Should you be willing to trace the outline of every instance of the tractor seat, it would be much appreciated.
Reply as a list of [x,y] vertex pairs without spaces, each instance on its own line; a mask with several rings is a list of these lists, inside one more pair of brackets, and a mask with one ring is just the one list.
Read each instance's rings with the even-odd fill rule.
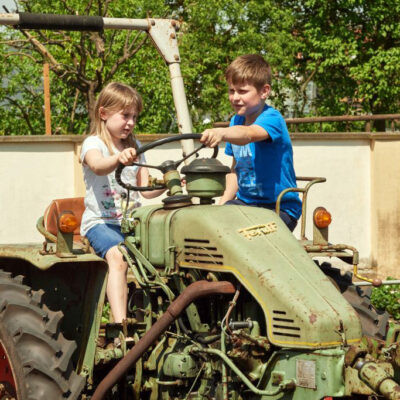
[[83,213],[85,209],[84,201],[84,197],[78,197],[76,198],[71,198],[59,199],[53,200],[50,204],[46,209],[44,213],[44,228],[53,235],[57,236],[58,228],[58,219],[61,213],[65,211],[72,211],[76,217],[78,221],[78,227],[74,230],[73,235],[73,242],[81,242],[80,230],[80,226]]

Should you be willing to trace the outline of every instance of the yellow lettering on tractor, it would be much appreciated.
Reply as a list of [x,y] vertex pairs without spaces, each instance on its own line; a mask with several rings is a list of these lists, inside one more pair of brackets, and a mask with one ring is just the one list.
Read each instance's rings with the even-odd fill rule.
[[256,225],[251,227],[240,229],[239,228],[238,233],[243,234],[244,237],[251,240],[253,237],[260,236],[264,236],[266,235],[277,231],[277,226],[275,222],[271,222],[266,224]]

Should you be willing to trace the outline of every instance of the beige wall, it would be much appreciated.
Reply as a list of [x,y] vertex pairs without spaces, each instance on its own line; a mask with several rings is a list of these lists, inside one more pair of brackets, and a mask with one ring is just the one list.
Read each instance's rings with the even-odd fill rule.
[[0,216],[2,222],[0,226],[0,243],[7,243],[42,241],[41,236],[35,232],[36,221],[45,208],[51,198],[74,196],[75,192],[75,184],[73,171],[74,161],[74,144],[70,142],[53,142],[39,143],[35,142],[13,143],[0,142],[0,180],[1,184],[0,195]]
[[[313,187],[310,192],[308,207],[309,219],[314,208],[321,205],[327,208],[333,215],[333,221],[330,227],[330,242],[335,243],[344,243],[358,247],[363,267],[378,266],[378,274],[399,276],[396,270],[400,255],[397,234],[400,229],[399,189],[397,183],[400,179],[400,163],[396,163],[396,154],[400,148],[400,134],[385,135],[357,133],[353,134],[325,134],[293,134],[294,159],[297,176],[322,176],[327,178],[327,182]],[[80,165],[78,161],[82,137],[69,136],[42,137],[0,137],[0,176],[2,184],[0,191],[0,243],[38,242],[42,240],[35,227],[36,221],[53,198],[71,197],[84,195],[84,187]],[[179,142],[146,153],[148,164],[158,164],[164,160],[181,157]],[[218,158],[228,166],[231,162],[230,158],[224,155],[222,148]],[[139,136],[143,144],[162,135]],[[307,235],[311,237],[311,224],[308,220]],[[158,203],[160,198],[142,203]],[[295,234],[300,233],[297,227]]]
[[390,276],[395,277],[400,277],[400,183],[400,164],[399,160],[400,148],[400,138],[389,140],[375,140],[371,141],[371,162],[373,166],[371,177],[372,186],[371,229],[374,233],[371,244],[371,261],[372,265],[377,265],[379,270],[384,277]]
[[332,215],[332,222],[329,228],[329,238],[332,243],[344,243],[355,246],[359,250],[361,258],[361,264],[368,265],[370,256],[371,231],[370,226],[371,198],[370,151],[369,140],[358,139],[348,140],[339,139],[325,140],[306,140],[298,139],[293,140],[294,146],[294,157],[296,176],[320,176],[326,178],[326,183],[317,184],[311,188],[308,201],[308,211],[309,219],[306,231],[306,236],[312,238],[311,216],[314,209],[319,206],[325,207]]

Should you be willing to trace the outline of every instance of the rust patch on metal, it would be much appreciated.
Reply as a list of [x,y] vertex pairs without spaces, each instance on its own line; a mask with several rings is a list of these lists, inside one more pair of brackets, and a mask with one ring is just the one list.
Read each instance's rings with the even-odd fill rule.
[[310,323],[313,324],[317,321],[317,315],[313,313],[312,313],[309,318]]
[[345,358],[345,365],[348,366],[352,366],[355,362],[357,358],[365,356],[368,352],[364,349],[362,349],[358,346],[356,345],[352,345],[354,346],[350,346],[350,347],[346,353]]

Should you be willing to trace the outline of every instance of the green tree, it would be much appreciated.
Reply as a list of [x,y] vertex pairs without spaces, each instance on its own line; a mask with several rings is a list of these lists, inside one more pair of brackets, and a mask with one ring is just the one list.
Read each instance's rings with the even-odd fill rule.
[[[2,52],[7,60],[14,60],[2,69],[3,87],[10,87],[0,95],[0,100],[9,116],[21,114],[25,104],[32,105],[28,117],[30,121],[20,120],[21,125],[24,121],[29,127],[28,132],[32,134],[41,134],[43,129],[38,128],[38,121],[43,121],[42,106],[33,101],[34,96],[40,93],[43,62],[49,62],[51,71],[51,94],[53,126],[58,127],[64,132],[84,132],[88,125],[88,116],[92,111],[96,96],[105,83],[114,80],[124,80],[140,89],[145,88],[145,95],[150,94],[149,85],[145,84],[145,80],[156,74],[155,80],[166,86],[167,72],[155,50],[147,44],[147,37],[143,32],[108,30],[98,33],[88,32],[34,31],[26,30],[18,31],[9,29],[2,32]],[[134,9],[136,18],[146,18],[147,7],[157,9],[162,16],[167,10],[162,1],[140,1],[110,2],[106,0],[83,2],[71,0],[61,2],[30,0],[19,0],[18,5],[20,10],[31,12],[70,14],[91,15],[99,15],[109,17],[124,17],[127,9]],[[150,61],[145,72],[140,64],[147,56]],[[7,133],[18,133],[13,125],[3,129]],[[26,82],[35,87],[33,91],[26,91]],[[143,120],[143,126],[152,124],[151,118]],[[139,56],[134,56],[145,46],[149,48]],[[152,105],[152,94],[146,103]]]
[[[224,70],[231,60],[240,54],[255,52],[265,55],[272,65],[274,73],[272,103],[283,112],[290,110],[296,116],[306,115],[310,99],[307,89],[311,81],[318,86],[318,95],[312,105],[311,112],[315,115],[329,115],[396,112],[399,106],[400,74],[399,26],[397,22],[400,6],[399,0],[304,0],[209,0],[205,1],[173,0],[126,0],[122,1],[96,0],[89,1],[67,0],[17,0],[19,9],[32,12],[68,14],[93,15],[140,18],[155,17],[175,18],[181,21],[182,28],[178,38],[182,61],[181,65],[188,100],[196,131],[201,131],[208,123],[226,119],[231,111],[227,97]],[[1,42],[0,51],[6,61],[0,67],[3,90],[0,94],[1,114],[5,122],[1,129],[7,134],[42,134],[44,125],[41,98],[41,77],[43,60],[50,61],[53,129],[58,126],[65,133],[84,133],[88,125],[88,114],[92,108],[95,97],[104,85],[111,80],[120,80],[136,87],[143,96],[145,107],[137,128],[139,132],[177,132],[168,71],[163,61],[144,34],[134,32],[106,30],[102,33],[33,31],[20,32],[12,29],[0,30]]]
[[[39,88],[41,85],[41,74],[31,57],[29,62],[27,61],[30,56],[26,55],[20,56],[15,50],[12,57],[13,61],[9,62],[8,52],[4,52],[4,48],[0,45],[0,56],[3,61],[0,65],[0,76],[2,76],[2,87],[0,93],[0,119],[1,121],[0,134],[16,134],[23,135],[32,134],[41,130],[44,125],[44,117],[42,112],[43,100],[43,95]],[[32,118],[33,114],[36,117]]]
[[[295,82],[290,76],[296,49],[290,30],[292,16],[279,8],[274,1],[243,1],[212,0],[205,2],[192,2],[184,0],[161,1],[127,0],[123,2],[63,0],[62,2],[30,0],[18,0],[19,8],[31,12],[70,14],[76,10],[81,15],[100,15],[110,17],[127,17],[126,10],[134,10],[134,14],[128,17],[143,18],[151,11],[152,16],[175,18],[183,21],[179,38],[183,72],[189,105],[197,132],[205,127],[205,118],[211,121],[223,120],[230,113],[224,77],[224,71],[228,63],[239,54],[254,52],[266,53],[275,68],[274,99],[277,104],[283,107],[288,85]],[[177,131],[169,80],[168,69],[144,35],[122,31],[105,31],[100,34],[82,32],[16,31],[7,30],[2,42],[7,47],[1,51],[10,53],[8,59],[18,57],[21,71],[14,71],[13,80],[23,82],[31,75],[39,83],[43,60],[50,62],[52,77],[51,89],[53,126],[59,126],[63,132],[84,132],[88,124],[87,115],[92,108],[95,97],[103,85],[111,80],[122,80],[138,88],[144,99],[145,111],[139,121],[138,131],[157,132]],[[43,120],[42,110],[40,106],[29,114],[32,127],[29,133],[42,133],[41,124]],[[21,87],[21,92],[16,95],[16,99],[33,105],[32,96]],[[10,126],[6,133],[19,133],[20,129],[16,131]],[[20,118],[19,124],[26,123]],[[13,110],[14,105],[8,102]]]
[[[384,113],[399,112],[400,80],[400,27],[399,22],[400,4],[399,0],[335,0],[331,1],[321,0],[308,0],[301,2],[295,0],[285,2],[286,9],[291,9],[296,21],[293,31],[300,40],[301,46],[301,56],[298,63],[298,75],[303,76],[311,76],[318,88],[318,96],[315,102],[315,112],[320,115],[335,115],[360,113]],[[297,93],[298,99],[305,94],[303,90]]]
[[227,88],[224,77],[224,72],[227,66],[236,56],[247,53],[259,53],[266,55],[273,68],[274,76],[273,87],[274,91],[272,99],[277,107],[284,109],[288,88],[298,85],[289,72],[293,71],[297,44],[291,34],[291,27],[293,23],[293,16],[282,9],[277,1],[269,0],[215,0],[204,2],[182,1],[179,8],[182,12],[180,16],[185,22],[181,50],[184,55],[183,71],[189,87],[189,99],[195,110],[196,122],[201,125],[202,119],[207,113],[212,121],[219,121],[227,117],[231,110],[227,100]]

